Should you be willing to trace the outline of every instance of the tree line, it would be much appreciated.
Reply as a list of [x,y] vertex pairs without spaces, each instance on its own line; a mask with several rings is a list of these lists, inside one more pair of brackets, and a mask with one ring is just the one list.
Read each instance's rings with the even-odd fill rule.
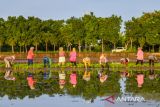
[[[10,51],[14,52],[17,51],[22,52],[26,52],[30,46],[34,46],[36,51],[40,50],[44,51],[57,51],[60,47],[64,47],[68,52],[73,47],[77,48],[79,52],[84,51],[109,51],[114,48],[118,46],[125,46],[127,49],[132,51],[139,46],[143,47],[150,52],[151,46],[153,51],[155,47],[159,47],[160,43],[158,42],[160,38],[160,11],[155,11],[151,13],[143,13],[142,17],[134,18],[134,17],[130,20],[125,22],[125,32],[121,33],[121,28],[122,20],[120,16],[113,15],[109,17],[97,17],[91,12],[88,14],[84,14],[84,16],[78,18],[74,17],[70,17],[69,19],[65,20],[55,20],[51,19],[47,20],[43,20],[37,17],[31,16],[27,18],[21,16],[15,17],[17,16],[10,16],[5,20],[2,18],[0,18],[0,51]],[[148,48],[145,47],[150,47]]]

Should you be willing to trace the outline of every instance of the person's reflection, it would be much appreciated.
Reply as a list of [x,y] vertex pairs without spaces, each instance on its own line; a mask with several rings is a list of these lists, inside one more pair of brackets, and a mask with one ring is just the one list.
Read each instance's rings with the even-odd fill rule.
[[49,79],[50,77],[50,69],[44,68],[43,78],[45,79]]
[[137,73],[137,79],[136,77],[137,83],[139,88],[141,88],[144,82],[144,75],[141,71],[140,73]]
[[121,78],[125,78],[130,76],[130,75],[127,69],[123,70],[125,71],[120,72],[120,74]]
[[66,82],[65,77],[66,79],[66,73],[65,75],[64,71],[60,71],[59,74],[59,83],[60,89],[63,89]]
[[34,79],[32,74],[28,74],[27,80],[28,82],[28,86],[29,86],[31,90],[35,89],[35,85],[36,81]]
[[75,89],[77,82],[77,76],[76,71],[73,71],[70,75],[70,82],[73,86]]
[[98,72],[98,77],[101,83],[103,83],[107,80],[108,76],[103,70],[102,70]]
[[128,76],[129,78],[129,73],[127,69],[123,69],[120,73],[120,77],[121,77],[119,81],[121,89],[120,87],[120,89],[123,95],[124,93],[125,95],[126,87],[126,80]]
[[4,78],[7,80],[15,80],[15,78],[12,73],[12,69],[11,68],[7,68],[5,74]]
[[83,77],[83,78],[85,81],[89,81],[91,76],[90,75],[90,71],[85,70]]
[[150,68],[149,73],[149,78],[150,80],[154,80],[156,77],[154,70],[154,68]]

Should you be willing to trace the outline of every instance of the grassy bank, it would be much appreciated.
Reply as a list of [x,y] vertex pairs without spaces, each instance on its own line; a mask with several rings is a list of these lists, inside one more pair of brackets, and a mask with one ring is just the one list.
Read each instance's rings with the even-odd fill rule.
[[[142,66],[141,64],[135,65],[137,64],[130,62],[132,63],[129,63],[127,67],[128,69],[137,68],[143,68],[143,69],[151,67],[149,65],[149,63],[144,63]],[[119,63],[109,63],[110,70],[111,69],[125,68],[126,66]],[[13,65],[13,69],[28,69],[28,66],[27,64],[16,63]],[[59,67],[68,68],[72,68],[72,64],[70,63],[66,63],[65,65],[61,66],[60,66],[56,63],[52,63],[51,67],[49,68],[61,68]],[[32,68],[36,69],[40,69],[44,68],[44,65],[41,63],[42,64],[38,63],[34,63],[36,64],[32,64],[34,65],[29,67],[30,68],[34,67]],[[100,64],[96,63],[92,64],[91,63],[91,68],[99,68],[101,67]],[[76,68],[84,68],[84,67],[83,63],[78,63]],[[160,63],[155,63],[154,67],[156,68],[160,68]],[[0,66],[0,68],[5,68],[5,64],[3,63],[1,63]]]

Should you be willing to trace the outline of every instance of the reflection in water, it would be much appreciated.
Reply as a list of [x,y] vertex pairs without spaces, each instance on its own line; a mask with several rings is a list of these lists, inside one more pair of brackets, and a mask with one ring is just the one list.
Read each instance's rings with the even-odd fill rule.
[[128,76],[129,78],[129,73],[126,67],[124,70],[123,69],[121,73],[120,71],[120,78],[121,76],[120,81],[119,79],[121,93],[124,94],[126,93],[126,80]]
[[32,89],[35,89],[35,85],[36,81],[34,79],[32,74],[29,74],[27,78],[28,83],[28,87],[29,85],[30,89],[34,90]]
[[[52,71],[49,69],[44,69],[44,71],[38,72],[34,72],[30,71],[29,75],[24,72],[14,72],[15,78],[16,76],[16,81],[7,81],[3,78],[4,74],[4,72],[0,72],[1,83],[0,86],[0,96],[3,97],[7,95],[9,99],[15,99],[19,98],[24,100],[27,96],[30,98],[39,98],[39,97],[44,95],[48,95],[48,100],[50,95],[51,96],[61,95],[62,100],[64,96],[70,96],[74,98],[78,98],[83,99],[87,102],[93,103],[97,104],[96,99],[99,98],[113,95],[118,94],[121,92],[124,96],[127,93],[131,93],[142,96],[146,99],[158,100],[159,102],[160,98],[157,93],[160,93],[160,89],[159,91],[160,86],[158,76],[153,76],[157,78],[155,79],[150,80],[149,75],[158,75],[160,71],[154,71],[156,70],[152,69],[148,71],[127,71],[127,69],[125,69],[119,73],[118,72],[106,71],[101,71],[97,70],[97,71],[89,69],[88,71],[74,71],[76,70],[68,71],[63,71],[65,70],[57,71]],[[107,76],[106,80],[101,83],[100,76],[105,75]],[[137,84],[140,84],[142,86],[141,88],[137,87]],[[51,97],[56,99],[59,96],[55,97]],[[151,93],[149,95],[145,94],[147,93]],[[97,77],[97,73],[98,75],[99,73],[98,78]],[[35,81],[36,79],[36,83],[35,85]],[[35,90],[30,90],[33,89]]]
[[154,71],[154,68],[150,68],[149,72],[149,76],[148,76],[150,80],[154,80],[157,76]]
[[6,80],[15,80],[16,79],[13,75],[12,69],[10,68],[6,68],[6,71],[4,77]]
[[102,70],[98,72],[98,77],[101,83],[103,83],[107,80],[108,76],[103,70],[102,68]]
[[137,79],[138,86],[139,88],[142,87],[142,86],[144,82],[144,74],[142,73],[138,73],[137,76],[136,81]]
[[66,79],[66,75],[64,71],[60,71],[59,74],[59,85],[60,89],[63,89],[66,82],[65,77]]
[[72,87],[76,87],[77,81],[77,76],[76,71],[73,71],[70,75],[70,83],[74,86]]
[[87,71],[87,69],[84,73],[83,78],[85,81],[89,81],[91,76],[90,75],[90,71]]

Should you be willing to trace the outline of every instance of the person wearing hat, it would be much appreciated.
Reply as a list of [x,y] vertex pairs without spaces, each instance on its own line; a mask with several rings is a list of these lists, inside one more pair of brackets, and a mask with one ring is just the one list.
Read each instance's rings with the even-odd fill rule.
[[158,59],[157,58],[153,53],[148,56],[149,62],[149,66],[152,67],[154,66],[154,62]]
[[58,64],[59,66],[64,65],[66,60],[65,59],[65,50],[64,52],[63,47],[60,47],[59,50],[59,63]]
[[12,56],[8,56],[4,57],[4,60],[6,68],[11,68],[14,60],[15,60],[15,56],[13,54]]
[[27,57],[28,63],[28,65],[33,65],[33,61],[34,55],[33,50],[34,52],[34,47],[30,47],[30,51],[29,49]]
[[108,60],[104,54],[101,54],[99,61],[100,64],[103,71],[104,67],[106,67],[108,71],[109,69],[109,67]]
[[52,59],[46,56],[43,58],[43,63],[45,68],[46,67],[48,66],[49,69],[52,63]]
[[89,57],[85,57],[84,59],[83,57],[83,61],[85,69],[89,68],[91,63],[90,58]]
[[75,67],[76,65],[77,67],[76,62],[77,57],[76,59],[77,56],[76,49],[74,47],[70,53],[70,62],[72,63],[72,67],[74,65]]
[[136,54],[137,57],[136,66],[140,61],[142,66],[143,63],[144,57],[144,54],[141,47],[138,48],[137,56]]
[[15,56],[13,54],[12,56],[8,56],[4,57],[4,60],[6,68],[7,68],[6,71],[4,78],[7,80],[15,80],[15,76],[14,78],[11,74],[12,74],[12,72],[11,68],[14,60],[15,60]]

